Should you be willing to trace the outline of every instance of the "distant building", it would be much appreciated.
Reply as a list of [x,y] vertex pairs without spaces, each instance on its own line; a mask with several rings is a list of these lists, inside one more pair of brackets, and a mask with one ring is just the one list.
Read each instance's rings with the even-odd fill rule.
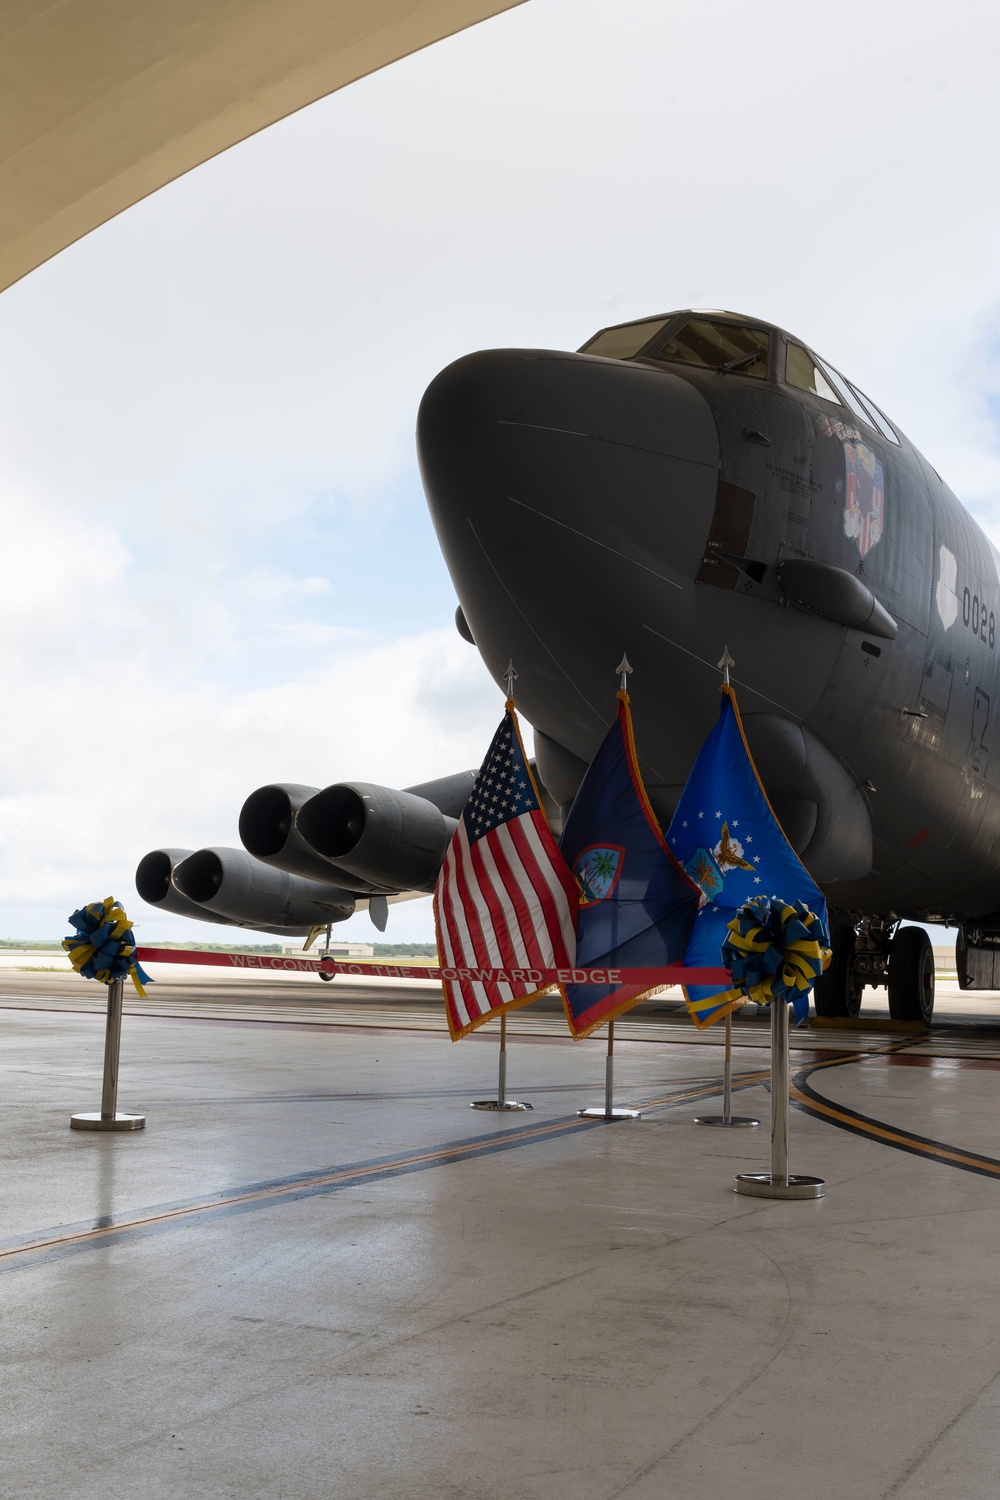
[[[331,942],[329,949],[331,956],[337,958],[367,958],[374,957],[374,948],[372,944],[343,942]],[[292,941],[282,941],[281,952],[286,954],[301,953],[303,949],[303,939]],[[310,950],[310,954],[320,954],[326,950],[322,937],[315,942]]]

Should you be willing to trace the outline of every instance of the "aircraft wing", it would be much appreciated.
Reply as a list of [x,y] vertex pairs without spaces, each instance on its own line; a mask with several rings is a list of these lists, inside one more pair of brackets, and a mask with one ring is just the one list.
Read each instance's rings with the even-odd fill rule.
[[79,238],[181,174],[294,111],[402,57],[517,4],[523,0],[211,0],[129,0],[0,0],[0,291]]

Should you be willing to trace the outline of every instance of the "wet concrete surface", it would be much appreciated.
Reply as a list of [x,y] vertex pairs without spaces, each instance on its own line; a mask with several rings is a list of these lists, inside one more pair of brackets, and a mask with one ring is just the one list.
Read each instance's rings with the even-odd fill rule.
[[[576,1045],[547,1029],[558,1013],[510,1035],[509,1091],[534,1109],[506,1116],[475,1113],[467,1104],[496,1088],[496,1039],[488,1030],[453,1046],[433,1021],[434,996],[310,998],[290,988],[272,994],[256,979],[225,995],[197,977],[178,980],[172,1015],[126,1014],[119,1105],[147,1114],[144,1132],[94,1136],[69,1130],[69,1114],[99,1105],[103,993],[72,976],[3,975],[0,1012],[3,1052],[0,1266],[5,1434],[0,1490],[4,1497],[324,1497],[492,1497],[509,1492],[535,1500],[679,1500],[993,1496],[1000,1459],[1000,1303],[995,1290],[1000,1223],[1000,1019],[957,1008],[939,1030],[949,1044],[892,1031],[797,1035],[793,1062],[817,1093],[869,1120],[997,1159],[996,1177],[926,1157],[792,1109],[792,1169],[825,1177],[829,1193],[820,1202],[766,1202],[733,1194],[733,1173],[767,1167],[766,1026],[745,1022],[736,1060],[739,1108],[764,1120],[761,1131],[703,1131],[692,1116],[718,1108],[719,1053],[668,1008],[618,1045],[618,1098],[644,1112],[639,1122],[579,1122],[576,1109],[603,1102],[603,1039]],[[391,1024],[400,1009],[427,1025]],[[341,1002],[363,1019],[330,1017]]]

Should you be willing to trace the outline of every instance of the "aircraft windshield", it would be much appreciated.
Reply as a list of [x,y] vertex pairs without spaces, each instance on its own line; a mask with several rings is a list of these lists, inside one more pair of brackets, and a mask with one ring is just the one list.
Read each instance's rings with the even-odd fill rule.
[[726,372],[737,372],[760,378],[766,378],[770,334],[762,329],[727,322],[696,318],[688,321],[654,356],[658,359]]
[[785,380],[788,385],[815,395],[836,405],[844,405],[841,399],[812,357],[805,348],[790,341],[787,347]]
[[891,442],[898,445],[900,440],[888,420],[861,391],[852,385],[850,389],[860,402],[868,414],[868,420],[876,427],[879,432]]
[[785,380],[786,384],[809,393],[831,403],[848,409],[862,422],[873,428],[889,441],[898,445],[899,439],[887,420],[869,400],[837,372],[827,365],[822,365],[803,347],[790,341],[787,346]]
[[602,331],[581,348],[579,352],[611,358],[626,359],[633,357],[666,325],[667,319],[660,318],[610,327]]

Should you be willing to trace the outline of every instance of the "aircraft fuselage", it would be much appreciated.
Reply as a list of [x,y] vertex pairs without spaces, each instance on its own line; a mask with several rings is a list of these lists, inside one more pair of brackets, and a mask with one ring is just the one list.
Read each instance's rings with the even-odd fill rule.
[[982,531],[925,459],[871,403],[794,338],[772,325],[730,314],[680,312],[602,332],[584,351],[502,350],[469,355],[442,371],[424,395],[417,442],[430,509],[469,632],[498,685],[510,658],[518,668],[518,703],[535,729],[539,772],[553,801],[566,806],[613,715],[616,665],[625,649],[635,671],[630,686],[640,760],[654,806],[666,820],[717,712],[718,662],[727,645],[751,748],[776,812],[805,863],[837,909],[928,919],[974,919],[1000,914],[998,773],[989,753],[999,692],[997,626],[1000,604],[996,553]]

